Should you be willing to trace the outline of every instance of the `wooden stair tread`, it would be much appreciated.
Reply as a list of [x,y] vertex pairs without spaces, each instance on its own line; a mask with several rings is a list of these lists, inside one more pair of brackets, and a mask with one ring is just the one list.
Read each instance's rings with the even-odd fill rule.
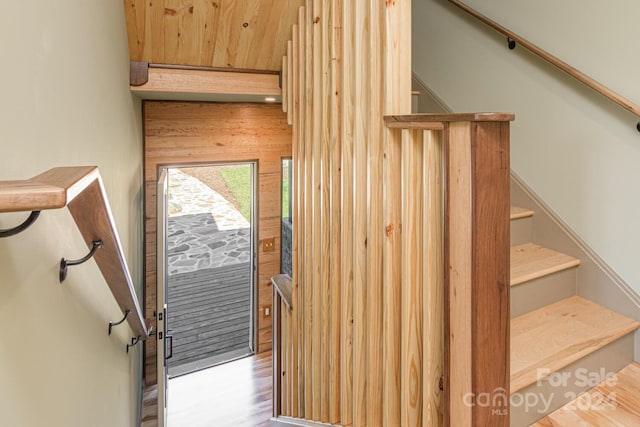
[[601,348],[638,328],[640,323],[585,299],[575,296],[550,305],[511,320],[511,393],[516,392],[537,381],[538,369],[549,369],[550,373],[558,370]]
[[555,411],[532,426],[536,427],[587,426],[640,426],[640,382],[640,364],[632,363],[620,371],[612,378],[604,381],[580,397]]
[[515,206],[511,206],[510,209],[510,219],[512,220],[530,217],[534,215],[534,211],[527,209]]
[[540,277],[541,277],[580,265],[580,260],[565,254],[531,243],[511,247],[510,258],[510,267],[511,287]]

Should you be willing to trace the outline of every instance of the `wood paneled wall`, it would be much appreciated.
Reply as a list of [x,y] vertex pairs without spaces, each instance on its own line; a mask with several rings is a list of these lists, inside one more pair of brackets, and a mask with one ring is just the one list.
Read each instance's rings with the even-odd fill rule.
[[[156,302],[156,189],[158,165],[177,165],[234,161],[256,161],[258,178],[257,188],[258,266],[258,319],[257,352],[271,350],[272,336],[271,318],[263,318],[263,306],[272,304],[271,277],[280,272],[281,185],[281,158],[291,157],[291,130],[279,105],[160,102],[145,102],[144,107],[145,147],[145,278],[145,316],[152,320]],[[147,340],[145,346],[145,376],[148,384],[156,384],[156,340]],[[260,243],[265,238],[276,238],[276,251],[264,252]]]

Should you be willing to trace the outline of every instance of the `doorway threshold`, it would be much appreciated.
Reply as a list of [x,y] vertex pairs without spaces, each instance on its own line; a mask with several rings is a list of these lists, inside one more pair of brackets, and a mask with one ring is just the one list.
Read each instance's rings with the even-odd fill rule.
[[206,358],[201,360],[194,361],[173,367],[169,367],[168,374],[169,379],[185,375],[209,368],[246,357],[253,355],[255,353],[248,347],[246,348],[240,349]]

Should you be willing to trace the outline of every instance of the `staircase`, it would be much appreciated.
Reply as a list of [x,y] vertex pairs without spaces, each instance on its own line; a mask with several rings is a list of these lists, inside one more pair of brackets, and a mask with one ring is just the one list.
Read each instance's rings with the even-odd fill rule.
[[634,350],[633,333],[640,325],[637,321],[603,307],[577,295],[577,272],[581,260],[531,242],[534,212],[527,209],[511,207],[511,373],[510,377],[511,395],[511,426],[571,426],[582,425],[605,426],[640,426],[640,410],[637,404],[640,399],[640,365],[633,362]]

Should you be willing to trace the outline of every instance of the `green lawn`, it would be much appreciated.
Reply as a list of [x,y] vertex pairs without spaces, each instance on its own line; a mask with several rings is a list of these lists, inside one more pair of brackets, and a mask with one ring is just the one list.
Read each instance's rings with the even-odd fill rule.
[[[241,214],[250,222],[251,198],[251,172],[250,165],[238,165],[219,168],[220,175],[223,179],[239,205]],[[283,177],[282,188],[282,217],[289,217],[289,211],[288,207],[289,201],[289,184],[288,175],[286,172]]]
[[240,212],[250,223],[251,219],[251,165],[238,165],[221,168],[219,170],[220,175],[223,179],[232,193],[239,205]]
[[282,189],[282,195],[281,199],[282,199],[281,215],[284,219],[289,217],[289,187],[290,183],[287,174],[283,174]]

